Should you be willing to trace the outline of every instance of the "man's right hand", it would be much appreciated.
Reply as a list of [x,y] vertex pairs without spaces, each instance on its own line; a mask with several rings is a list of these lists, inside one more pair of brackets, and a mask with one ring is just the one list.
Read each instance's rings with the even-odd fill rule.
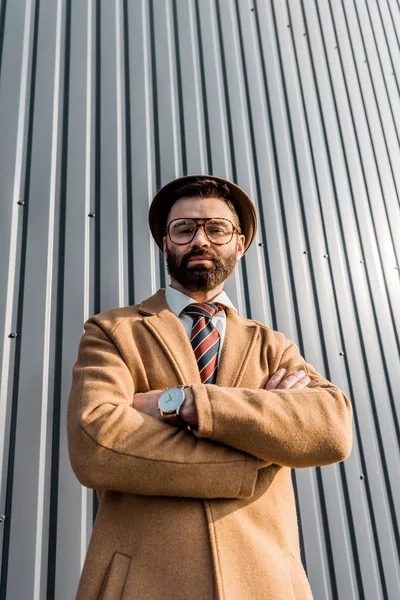
[[282,368],[277,371],[269,380],[265,386],[266,391],[270,391],[276,389],[283,390],[296,389],[300,389],[306,387],[310,383],[310,379],[302,369],[293,374],[285,378],[286,373],[286,369]]
[[[305,388],[310,383],[310,379],[302,369],[293,374],[285,378],[286,372],[285,368],[280,369],[270,378],[265,386],[265,390],[269,391],[277,389],[282,390],[288,390]],[[272,463],[260,460],[259,470],[268,466]]]

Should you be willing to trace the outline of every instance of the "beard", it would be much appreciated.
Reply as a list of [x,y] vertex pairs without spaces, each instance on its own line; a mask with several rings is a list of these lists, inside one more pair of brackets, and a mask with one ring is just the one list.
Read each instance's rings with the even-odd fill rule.
[[[235,248],[229,256],[222,258],[210,249],[206,251],[199,248],[195,248],[179,258],[175,252],[171,249],[167,249],[167,255],[166,259],[168,274],[173,278],[187,290],[196,292],[201,291],[207,292],[213,290],[226,280],[230,276],[234,269],[237,261],[236,256],[236,250]],[[188,266],[188,261],[194,257],[201,257],[206,255],[213,261],[212,265],[198,265]]]

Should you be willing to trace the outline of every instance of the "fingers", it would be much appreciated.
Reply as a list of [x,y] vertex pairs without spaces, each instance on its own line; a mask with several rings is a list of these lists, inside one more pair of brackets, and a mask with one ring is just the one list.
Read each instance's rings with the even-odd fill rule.
[[295,373],[285,378],[280,384],[277,389],[283,389],[281,390],[290,389],[298,389],[306,386],[310,382],[310,378],[308,378],[303,370],[300,370]]
[[266,390],[269,391],[276,389],[286,390],[289,389],[300,389],[306,387],[310,383],[310,379],[302,369],[285,378],[286,373],[286,369],[281,368],[270,378],[265,387]]
[[306,376],[304,377],[290,388],[291,389],[299,389],[307,387],[311,380],[310,379],[308,376]]
[[280,384],[286,373],[286,369],[282,368],[281,368],[270,378],[265,387],[266,390],[270,390],[277,389],[279,384]]

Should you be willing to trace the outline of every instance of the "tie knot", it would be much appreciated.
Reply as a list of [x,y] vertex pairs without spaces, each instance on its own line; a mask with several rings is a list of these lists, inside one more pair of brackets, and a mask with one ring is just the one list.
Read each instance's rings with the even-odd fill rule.
[[210,302],[206,302],[202,303],[193,303],[188,305],[182,312],[189,315],[193,317],[203,317],[207,319],[211,319],[219,310],[218,306]]

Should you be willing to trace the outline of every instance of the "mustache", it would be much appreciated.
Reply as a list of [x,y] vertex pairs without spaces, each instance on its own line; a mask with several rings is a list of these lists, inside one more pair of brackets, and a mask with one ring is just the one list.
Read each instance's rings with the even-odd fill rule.
[[216,262],[218,261],[218,257],[211,251],[207,251],[199,249],[199,250],[193,249],[195,250],[192,250],[182,257],[181,264],[182,265],[186,266],[189,260],[194,257],[198,258],[205,257],[209,258]]

